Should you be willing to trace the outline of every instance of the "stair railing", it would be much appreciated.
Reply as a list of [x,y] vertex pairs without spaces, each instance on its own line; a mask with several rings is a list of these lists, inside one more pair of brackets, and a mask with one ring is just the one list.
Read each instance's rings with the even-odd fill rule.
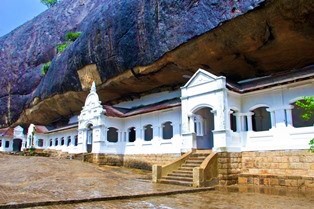
[[181,156],[180,158],[173,162],[163,166],[159,165],[153,165],[152,168],[152,180],[155,184],[156,183],[164,176],[166,176],[170,173],[180,168],[183,163],[196,151],[194,150],[191,151],[186,153]]
[[207,156],[200,166],[201,167],[197,167],[193,168],[193,187],[202,187],[206,186],[206,182],[207,182],[213,179],[218,176],[218,170],[217,165],[218,167],[218,162],[217,153],[213,152],[208,156]]

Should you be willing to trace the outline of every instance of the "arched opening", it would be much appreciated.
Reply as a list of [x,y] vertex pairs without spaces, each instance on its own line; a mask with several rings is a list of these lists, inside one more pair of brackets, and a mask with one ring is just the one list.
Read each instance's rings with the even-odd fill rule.
[[87,152],[90,153],[92,152],[93,136],[93,126],[92,124],[88,124],[87,127],[87,141],[86,139]]
[[107,140],[108,142],[117,143],[118,141],[118,129],[117,129],[113,127],[109,127],[107,133]]
[[237,130],[237,123],[235,113],[236,115],[237,111],[231,109],[230,118],[230,129],[234,132],[238,131]]
[[144,126],[144,141],[151,141],[153,138],[153,129],[151,124]]
[[43,147],[44,145],[44,140],[42,139],[38,139],[37,146],[39,147]]
[[271,121],[270,114],[267,110],[266,111],[267,107],[260,107],[253,110],[251,111],[255,114],[252,117],[252,127],[253,131],[266,131],[270,129],[271,127]]
[[21,151],[22,143],[22,139],[13,139],[13,152],[20,152]]
[[71,142],[71,136],[68,136],[67,139],[67,146],[70,146]]
[[136,138],[136,134],[135,127],[132,127],[128,129],[128,142],[135,142]]
[[75,144],[73,145],[78,146],[78,135],[75,135],[75,142],[74,140]]
[[304,102],[304,100],[302,99],[290,104],[294,106],[291,113],[292,115],[292,121],[293,127],[298,128],[302,127],[306,127],[313,126],[314,124],[314,117],[310,118],[307,120],[303,119],[302,116],[305,112],[305,110],[297,105],[296,106],[296,102],[301,101],[299,102]]
[[58,138],[55,138],[55,146],[58,146]]
[[53,143],[52,139],[50,139],[49,146],[52,147]]
[[168,121],[162,124],[162,138],[166,140],[169,139],[171,139],[173,136],[173,127],[171,122],[169,121]]
[[213,146],[213,138],[214,122],[214,115],[212,112],[212,108],[206,107],[204,107],[194,112],[194,125],[196,137],[196,145],[197,149],[211,149]]
[[64,138],[63,136],[61,139],[61,146],[64,146],[65,143]]
[[2,147],[2,140],[0,140],[0,147]]

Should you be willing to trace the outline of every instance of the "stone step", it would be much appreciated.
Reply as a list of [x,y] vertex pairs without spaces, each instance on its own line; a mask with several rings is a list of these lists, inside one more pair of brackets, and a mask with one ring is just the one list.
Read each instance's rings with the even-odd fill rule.
[[181,167],[176,171],[188,171],[193,172],[193,167]]
[[192,167],[190,168],[199,167],[200,164],[192,164],[188,163],[190,164],[184,164],[180,167],[187,167],[189,168]]
[[175,171],[174,171],[170,174],[176,175],[180,175],[185,176],[183,175],[189,176],[193,176],[193,171],[191,170],[177,170]]
[[162,179],[158,182],[162,183],[169,184],[179,185],[186,186],[193,186],[193,182],[182,181],[170,180],[165,179]]
[[163,179],[170,180],[180,181],[187,182],[193,182],[193,178],[189,177],[185,177],[175,176],[165,176],[167,177],[163,177]]
[[189,159],[184,163],[195,163],[200,164],[205,160],[201,159]]
[[174,172],[169,174],[168,175],[168,176],[173,177],[184,177],[193,178],[193,173],[191,172],[187,173],[183,172],[185,173]]

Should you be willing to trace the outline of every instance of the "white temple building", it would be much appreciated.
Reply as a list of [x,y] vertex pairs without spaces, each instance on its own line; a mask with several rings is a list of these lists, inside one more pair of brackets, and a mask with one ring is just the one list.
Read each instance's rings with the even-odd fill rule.
[[32,147],[39,149],[54,150],[70,153],[99,153],[125,155],[150,154],[179,154],[194,149],[210,149],[218,152],[225,151],[236,152],[266,150],[309,149],[309,141],[314,135],[314,118],[304,122],[300,117],[302,110],[295,106],[295,102],[306,96],[314,96],[314,72],[293,72],[272,77],[266,77],[243,81],[236,84],[228,83],[225,77],[218,77],[200,68],[181,89],[151,94],[132,101],[127,101],[111,106],[102,104],[98,96],[94,82],[79,116],[75,116],[71,118],[68,125],[57,129],[36,125],[31,125],[26,133],[21,126],[13,128],[0,129],[0,151],[7,152],[18,151]]

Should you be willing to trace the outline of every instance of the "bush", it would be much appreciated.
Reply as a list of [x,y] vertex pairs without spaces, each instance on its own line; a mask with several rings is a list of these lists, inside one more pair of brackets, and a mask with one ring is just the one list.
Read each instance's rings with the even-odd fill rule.
[[58,2],[58,0],[41,0],[41,3],[45,5],[49,8],[57,4]]
[[51,63],[51,61],[50,61],[46,63],[42,66],[41,70],[41,74],[44,75],[46,74],[50,67]]
[[81,35],[81,32],[68,32],[65,36],[66,42],[59,44],[56,46],[57,53],[60,54],[72,43]]
[[59,54],[65,51],[65,50],[70,44],[68,42],[64,42],[66,43],[58,44],[56,48],[58,54]]
[[69,41],[74,42],[81,34],[81,32],[68,32],[65,37],[67,41]]

